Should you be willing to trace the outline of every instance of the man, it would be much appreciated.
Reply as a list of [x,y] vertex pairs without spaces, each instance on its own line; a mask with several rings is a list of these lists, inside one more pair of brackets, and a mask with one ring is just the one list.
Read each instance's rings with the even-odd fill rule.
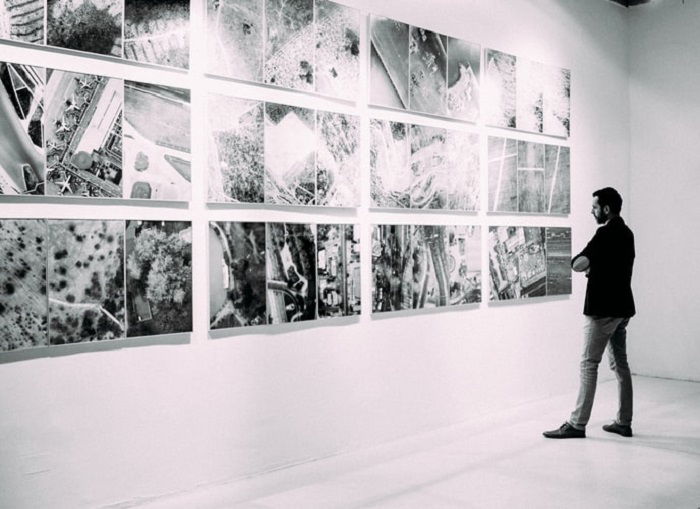
[[619,410],[615,422],[602,426],[605,431],[619,434],[625,437],[632,437],[632,381],[626,353],[626,326],[635,312],[631,283],[635,253],[633,234],[620,216],[622,198],[615,189],[609,187],[593,192],[592,213],[600,227],[582,252],[572,259],[572,270],[579,272],[585,271],[588,278],[584,309],[586,320],[584,332],[584,346],[581,364],[581,381],[576,407],[569,419],[558,429],[542,433],[548,438],[584,438],[586,426],[590,417],[596,388],[598,367],[607,345],[610,365],[618,380],[619,396]]

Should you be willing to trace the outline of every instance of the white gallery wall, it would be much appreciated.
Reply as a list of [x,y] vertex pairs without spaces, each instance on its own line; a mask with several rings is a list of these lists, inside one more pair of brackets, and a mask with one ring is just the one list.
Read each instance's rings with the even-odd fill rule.
[[[585,278],[574,275],[573,296],[488,305],[487,250],[482,249],[483,303],[455,310],[371,316],[370,224],[377,223],[468,223],[481,225],[483,243],[488,225],[572,226],[574,251],[581,248],[596,229],[590,213],[590,192],[610,184],[637,201],[637,207],[623,210],[639,237],[640,252],[649,252],[660,237],[645,238],[639,218],[669,228],[685,208],[682,199],[666,203],[675,214],[662,213],[663,200],[651,190],[667,189],[669,198],[674,181],[659,173],[666,163],[646,161],[642,169],[649,185],[630,188],[630,119],[628,87],[628,11],[605,0],[343,0],[344,4],[541,62],[571,69],[572,136],[566,141],[521,133],[518,138],[571,145],[571,215],[564,217],[490,215],[485,213],[486,175],[482,160],[482,213],[468,214],[369,211],[368,118],[366,64],[361,74],[362,97],[357,106],[293,92],[204,77],[204,41],[193,35],[190,74],[14,44],[0,44],[1,60],[149,81],[193,89],[193,201],[187,206],[68,201],[0,201],[0,217],[33,218],[165,219],[193,221],[194,331],[191,336],[63,346],[0,359],[0,507],[86,507],[126,504],[253,475],[288,465],[366,447],[479,417],[487,412],[573,390],[577,385]],[[224,91],[236,96],[359,114],[363,120],[363,208],[342,210],[259,207],[214,207],[205,205],[206,138],[202,128],[206,90]],[[359,318],[237,331],[210,339],[208,331],[208,285],[207,222],[212,220],[247,221],[351,222],[361,224],[363,244],[363,313]],[[682,242],[698,242],[690,236],[668,237],[653,257],[660,263],[693,251],[680,249]],[[670,280],[660,273],[652,290],[638,285],[642,309],[649,308]],[[677,285],[664,292],[690,314],[691,290]],[[203,2],[192,3],[192,34],[203,34]],[[691,118],[688,112],[687,151],[676,155],[668,142],[668,155],[683,161],[691,161]],[[692,83],[659,84],[649,75],[661,96],[675,86],[691,95]],[[654,328],[652,317],[632,322],[631,336]],[[382,111],[376,114],[404,121],[423,121],[415,114]],[[363,18],[362,63],[367,64],[367,18]],[[595,409],[593,418],[608,419],[615,409]],[[477,125],[482,134],[508,135],[512,133]],[[652,111],[659,125],[669,121],[661,107]],[[651,354],[634,347],[631,363]],[[649,92],[635,86],[635,106]],[[454,122],[429,118],[430,125],[453,126]],[[650,273],[654,265],[649,257],[639,262]],[[639,136],[651,136],[639,126],[632,131]],[[693,167],[681,168],[690,183]],[[659,57],[656,72],[670,64]],[[673,110],[682,116],[680,97]],[[657,205],[645,210],[645,199]],[[660,309],[673,313],[670,302]],[[632,151],[636,161],[647,156]],[[683,228],[692,233],[690,218]]]
[[700,206],[697,195],[700,190],[700,92],[700,56],[698,38],[700,31],[700,3],[696,1],[662,0],[641,8],[630,9],[630,30],[631,178],[631,211],[636,227],[637,254],[635,284],[639,315],[635,320],[639,333],[630,340],[629,349],[636,373],[700,381],[700,317],[695,293],[700,284],[697,255],[700,244],[697,234],[700,221]]

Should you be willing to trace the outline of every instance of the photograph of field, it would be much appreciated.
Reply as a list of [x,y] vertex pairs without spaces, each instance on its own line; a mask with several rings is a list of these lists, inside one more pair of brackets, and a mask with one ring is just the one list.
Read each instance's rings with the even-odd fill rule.
[[44,44],[44,30],[45,0],[0,0],[0,39],[7,39],[20,41],[29,43]]
[[51,345],[81,342],[106,340],[125,337],[124,278],[124,221],[70,220],[49,220],[48,286],[49,304],[49,336]]
[[518,212],[529,213],[544,213],[546,210],[545,206],[544,173],[544,144],[523,141],[519,139],[518,144],[518,180],[517,184],[518,194]]
[[409,77],[408,73],[409,51],[409,25],[387,18],[371,15],[370,20],[370,63],[370,93],[369,100],[370,104],[401,109],[409,109]]
[[0,352],[48,345],[48,302],[46,282],[48,235],[46,220],[19,219],[1,219],[0,224],[0,308]]
[[124,95],[124,156],[123,193],[125,198],[182,201],[189,201],[191,196],[191,131],[190,90],[145,83],[126,81]]
[[359,11],[328,0],[315,0],[315,88],[318,93],[348,100],[355,100],[359,92],[360,15]]
[[447,37],[432,31],[417,27],[411,25],[409,43],[409,109],[413,111],[441,115],[446,115],[447,71]]
[[447,54],[448,58],[447,69],[447,114],[451,117],[468,121],[474,122],[480,117],[480,82],[481,64],[480,60],[481,48],[478,44],[474,44],[448,36],[447,45]]
[[547,227],[546,232],[545,246],[547,263],[547,295],[567,295],[572,293],[572,278],[571,259],[572,255],[571,238],[571,228],[561,228]]
[[273,324],[317,319],[316,229],[316,225],[295,223],[267,223],[266,243],[267,297],[267,311],[268,323]]
[[359,315],[361,311],[361,278],[360,255],[360,225],[342,224],[319,224],[317,230],[318,318]]
[[515,128],[516,124],[516,64],[518,60],[513,55],[490,49],[485,49],[485,71],[483,97],[484,95],[484,114],[486,125]]
[[551,214],[570,214],[570,151],[569,147],[554,145],[545,145],[545,192],[547,195],[547,204],[546,213]]
[[316,162],[316,196],[315,203],[321,206],[344,207],[356,207],[360,205],[360,156],[359,152],[360,136],[360,117],[353,115],[318,111],[316,122],[317,143]]
[[209,94],[207,105],[208,163],[208,201],[213,202],[229,202],[260,203],[264,202],[264,103],[214,94]]
[[46,78],[44,68],[0,62],[0,138],[0,195],[16,195],[21,194],[44,195],[45,163],[43,134],[44,94]]
[[122,58],[122,40],[123,6],[122,0],[47,0],[47,45]]
[[413,225],[374,225],[372,236],[372,312],[387,312],[413,308],[413,265],[411,243]]
[[488,156],[489,202],[488,210],[494,212],[518,212],[518,149],[517,140],[506,138],[488,136]]
[[209,233],[210,330],[217,329],[261,325],[267,323],[266,304],[267,295],[266,248],[266,224],[261,222],[209,222]]
[[122,194],[122,139],[123,81],[118,79],[53,70],[49,70],[45,96],[45,125],[47,169],[46,195],[121,198]]
[[543,133],[556,136],[568,137],[570,134],[570,98],[571,76],[570,70],[551,66],[547,66],[544,72],[545,74],[543,88],[544,92],[543,105]]
[[125,241],[126,279],[127,337],[144,336],[192,331],[192,228],[190,222],[162,221],[139,221],[131,220],[126,223]]
[[124,59],[186,69],[189,67],[190,14],[190,0],[124,0]]

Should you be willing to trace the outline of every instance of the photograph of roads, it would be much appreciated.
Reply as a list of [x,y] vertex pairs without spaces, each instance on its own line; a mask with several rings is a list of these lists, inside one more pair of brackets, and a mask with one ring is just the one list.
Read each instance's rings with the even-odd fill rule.
[[326,0],[207,0],[207,43],[209,58],[207,68],[209,74],[249,81],[262,82],[282,87],[313,92],[354,101],[358,96],[360,11]]
[[361,311],[361,278],[360,255],[360,225],[319,224],[317,228],[317,238],[318,314],[319,318],[359,315]]
[[488,144],[489,212],[531,213],[536,214],[570,214],[570,147],[489,136]]
[[370,161],[372,206],[379,208],[400,208],[478,211],[480,191],[479,135],[455,130],[373,119],[370,122]]
[[571,228],[531,227],[500,227],[489,227],[489,265],[491,282],[490,301],[571,294]]
[[47,45],[116,57],[122,57],[123,0],[47,0]]
[[454,225],[374,225],[372,237],[372,312],[384,312],[461,305],[481,302],[481,243],[479,226]]
[[0,39],[7,39],[20,41],[29,43],[44,44],[44,30],[45,0],[0,0]]
[[14,195],[23,194],[40,195],[44,194],[45,164],[42,120],[44,113],[44,103],[43,99],[46,76],[45,68],[0,62],[0,138],[0,195]]
[[480,46],[421,28],[379,16],[371,15],[370,20],[371,53],[370,58],[370,104],[378,106],[451,117],[474,122],[479,116]]
[[570,70],[547,65],[491,49],[486,49],[485,54],[484,106],[486,125],[514,128],[519,130],[564,137],[568,137],[570,129]]

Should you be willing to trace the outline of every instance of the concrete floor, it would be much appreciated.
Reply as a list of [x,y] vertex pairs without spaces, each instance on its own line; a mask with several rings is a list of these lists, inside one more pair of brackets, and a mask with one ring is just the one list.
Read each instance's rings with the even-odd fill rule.
[[601,426],[610,420],[616,405],[616,382],[600,383],[586,439],[550,440],[541,437],[542,430],[556,428],[567,418],[576,395],[552,398],[468,423],[363,451],[341,455],[289,468],[230,484],[210,487],[143,505],[151,509],[172,508],[227,508],[234,507],[258,509],[285,508],[523,508],[700,508],[700,383],[635,377],[635,407],[634,438],[625,438],[602,431]]

